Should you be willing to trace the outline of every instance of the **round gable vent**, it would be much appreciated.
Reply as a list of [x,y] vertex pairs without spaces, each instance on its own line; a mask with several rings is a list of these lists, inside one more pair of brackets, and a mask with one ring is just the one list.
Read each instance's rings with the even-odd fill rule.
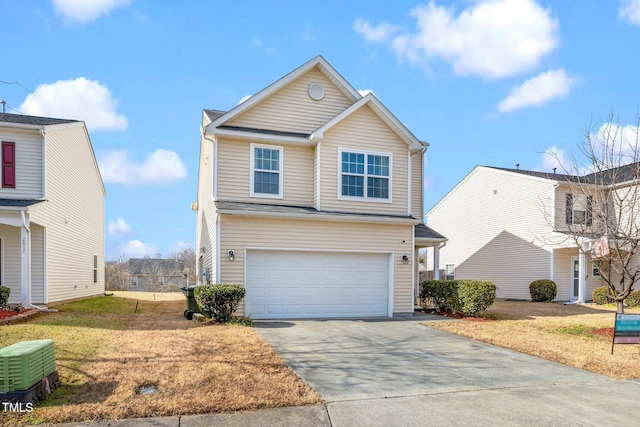
[[308,93],[311,98],[317,101],[318,101],[324,98],[325,94],[325,92],[324,88],[321,84],[317,83],[311,83],[308,87]]

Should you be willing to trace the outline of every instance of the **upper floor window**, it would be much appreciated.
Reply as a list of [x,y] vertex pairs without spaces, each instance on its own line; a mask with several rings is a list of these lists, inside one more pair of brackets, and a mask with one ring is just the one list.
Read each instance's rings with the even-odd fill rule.
[[592,196],[589,196],[581,194],[566,194],[566,223],[572,225],[585,225],[589,226],[592,225]]
[[251,144],[251,187],[250,195],[257,197],[283,198],[283,148],[275,146],[265,145]]
[[365,152],[340,150],[339,158],[340,164],[340,185],[339,196],[344,197],[355,197],[367,199],[391,200],[391,155],[380,153],[367,153]]
[[13,142],[2,141],[1,145],[2,167],[2,188],[16,188],[15,177],[15,143]]
[[446,264],[445,269],[445,280],[455,280],[455,265],[453,264]]

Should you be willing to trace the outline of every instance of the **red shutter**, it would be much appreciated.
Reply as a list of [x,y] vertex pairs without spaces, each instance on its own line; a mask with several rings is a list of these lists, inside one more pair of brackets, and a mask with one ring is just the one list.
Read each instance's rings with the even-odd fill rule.
[[2,141],[2,188],[15,188],[15,142],[8,142]]

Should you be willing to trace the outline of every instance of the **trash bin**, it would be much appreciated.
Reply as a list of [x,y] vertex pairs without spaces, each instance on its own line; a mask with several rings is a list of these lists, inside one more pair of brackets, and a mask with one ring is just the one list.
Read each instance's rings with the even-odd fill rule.
[[194,290],[196,287],[196,285],[181,287],[182,292],[186,295],[187,301],[187,308],[184,313],[184,315],[188,320],[192,320],[195,313],[200,313],[200,310],[194,296]]

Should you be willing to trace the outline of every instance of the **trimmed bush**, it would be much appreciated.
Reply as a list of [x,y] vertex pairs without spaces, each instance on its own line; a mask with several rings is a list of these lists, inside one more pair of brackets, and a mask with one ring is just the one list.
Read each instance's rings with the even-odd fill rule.
[[640,290],[632,290],[628,297],[625,299],[625,303],[630,307],[636,307],[640,306]]
[[543,279],[539,280],[536,280],[530,283],[529,287],[531,298],[533,302],[552,302],[556,298],[557,292],[557,287],[554,281],[547,279]]
[[240,285],[215,284],[194,287],[194,296],[197,303],[200,308],[201,312],[217,322],[226,323],[230,321],[233,315],[246,293],[245,288]]
[[459,305],[457,297],[457,282],[454,280],[429,280],[421,283],[420,286],[420,296],[419,296],[422,306],[425,307],[432,304],[438,312],[444,310],[457,311]]
[[429,280],[421,283],[420,288],[420,300],[422,305],[425,306],[432,304],[438,312],[445,310],[455,313],[459,313],[469,316],[473,316],[480,312],[485,310],[494,302],[496,293],[496,285],[490,282],[471,280]]
[[460,309],[463,314],[469,316],[474,316],[478,313],[484,311],[493,304],[496,296],[496,286],[494,283],[486,281],[466,280],[458,280],[458,286],[457,293],[460,305]]
[[614,303],[614,298],[610,295],[608,286],[606,286],[595,288],[592,295],[593,302],[599,305],[609,304]]
[[3,306],[7,304],[9,298],[10,292],[10,288],[4,286],[0,286],[0,306]]

